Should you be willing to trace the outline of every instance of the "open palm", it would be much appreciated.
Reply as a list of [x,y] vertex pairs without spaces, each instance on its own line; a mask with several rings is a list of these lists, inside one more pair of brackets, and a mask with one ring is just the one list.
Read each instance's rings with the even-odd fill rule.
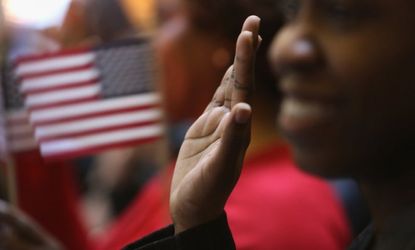
[[255,54],[259,41],[258,33],[259,25],[259,17],[251,16],[246,19],[237,42],[234,64],[228,69],[212,100],[204,112],[188,131],[180,150],[173,178],[170,199],[170,209],[177,233],[212,219],[220,215],[223,211],[224,206],[239,177],[245,152],[250,140],[250,127],[251,109],[248,103],[252,93],[254,78],[254,62]]

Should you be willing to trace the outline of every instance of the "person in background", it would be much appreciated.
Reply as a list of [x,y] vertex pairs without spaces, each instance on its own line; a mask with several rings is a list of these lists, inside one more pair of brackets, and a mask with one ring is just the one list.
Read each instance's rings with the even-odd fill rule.
[[[280,87],[284,94],[278,119],[282,131],[291,144],[296,161],[305,170],[320,176],[351,176],[358,180],[370,207],[373,222],[349,248],[355,250],[393,250],[415,248],[414,170],[415,134],[415,108],[414,60],[415,54],[415,34],[409,31],[415,26],[414,2],[402,0],[392,2],[380,0],[368,1],[289,1],[282,6],[286,22],[272,43],[270,54],[271,64],[280,80]],[[189,130],[180,152],[173,179],[170,211],[175,224],[131,245],[126,249],[235,249],[223,209],[239,177],[245,152],[248,145],[252,112],[249,97],[252,93],[254,74],[253,65],[256,50],[261,39],[258,35],[260,19],[252,15],[245,22],[236,46],[236,58],[234,64],[225,75],[222,83],[206,110]]]
[[[254,2],[248,1],[229,1],[222,3],[211,1],[183,1],[191,23],[199,30],[211,36],[215,33],[219,34],[229,42],[235,41],[239,32],[239,27],[245,17],[252,13],[261,16],[261,35],[263,39],[262,46],[257,52],[255,94],[252,99],[252,104],[257,110],[251,124],[254,133],[251,138],[251,142],[247,152],[244,167],[239,183],[230,197],[225,208],[234,237],[238,249],[305,249],[309,248],[322,249],[343,249],[348,243],[350,239],[349,226],[342,207],[331,187],[325,182],[304,174],[295,167],[291,160],[291,155],[275,129],[275,120],[273,116],[278,110],[278,101],[281,97],[273,85],[277,80],[272,75],[267,59],[267,52],[273,36],[277,32],[282,21],[274,12],[278,3],[264,0]],[[201,107],[207,105],[201,101],[207,92],[195,91],[188,94],[197,100]],[[204,84],[195,77],[189,84],[194,88]],[[205,57],[201,56],[190,62],[198,61],[202,66]],[[229,61],[233,56],[231,48],[227,52]],[[280,211],[285,216],[281,218],[274,211]],[[233,9],[233,15],[227,15],[229,9]],[[214,81],[209,81],[210,86],[215,86]],[[208,60],[204,68],[210,68]],[[324,215],[315,211],[325,211]],[[193,68],[189,67],[189,71],[194,73]],[[175,83],[166,81],[166,85]],[[279,224],[271,223],[280,220]],[[304,239],[297,235],[305,235]]]
[[[161,74],[161,81],[159,86],[164,98],[167,119],[169,126],[173,126],[184,121],[192,120],[200,114],[203,110],[204,106],[208,101],[208,96],[204,93],[212,93],[215,87],[215,83],[220,79],[231,59],[230,51],[232,47],[232,43],[228,39],[220,27],[216,26],[217,22],[209,22],[209,27],[200,27],[195,19],[200,17],[194,14],[190,8],[182,0],[177,14],[162,25],[155,38],[155,43]],[[207,63],[203,63],[199,58],[205,58]],[[221,16],[217,19],[223,19],[225,13],[221,13]]]
[[[21,192],[19,205],[52,234],[61,241],[67,249],[95,249],[94,233],[98,234],[98,231],[105,231],[105,223],[111,220],[126,207],[130,197],[139,192],[140,185],[145,182],[157,169],[158,165],[165,165],[163,142],[132,149],[116,150],[99,155],[95,162],[96,170],[90,179],[90,196],[86,198],[85,207],[91,208],[85,212],[86,216],[81,217],[80,201],[79,187],[72,162],[61,162],[45,163],[38,151],[32,152],[24,152],[17,155],[16,163],[18,167],[19,188]],[[124,15],[119,1],[115,0],[102,1],[89,0],[85,1],[73,1],[61,30],[61,36],[57,36],[62,44],[61,48],[92,46],[137,38],[138,34]],[[105,197],[97,203],[96,193]],[[34,49],[30,53],[41,53],[46,51]],[[86,167],[89,171],[92,167],[89,161]]]
[[139,33],[127,17],[124,11],[121,3],[117,0],[85,0],[85,9],[86,13],[94,13],[86,15],[87,26],[89,29],[91,34],[95,35],[99,42],[103,43],[121,39],[128,38],[136,37]]
[[[16,161],[19,196],[19,207],[31,216],[57,239],[61,241],[63,246],[68,249],[95,249],[94,242],[80,209],[80,198],[79,185],[73,162],[45,162],[38,149],[28,152],[15,153]],[[132,31],[132,27],[119,11],[122,11],[118,1],[91,1],[86,2],[74,1],[66,19],[62,32],[62,36],[56,36],[61,39],[59,46],[49,50],[43,50],[26,46],[25,50],[30,49],[30,53],[42,53],[59,48],[68,48],[80,46],[90,46],[102,41],[109,42],[118,39],[123,39],[136,34]],[[133,164],[126,164],[119,167],[113,165],[111,170],[124,168],[125,172],[130,171]],[[81,31],[73,37],[71,20],[78,24],[76,31]],[[91,215],[98,215],[102,207],[96,206]],[[82,11],[87,5],[89,9],[88,15],[82,16]],[[94,25],[103,24],[112,23],[103,29]],[[79,20],[87,17],[95,21]],[[96,17],[95,15],[103,15],[110,12],[110,15]],[[92,37],[102,37],[102,39],[96,39]],[[28,39],[20,41],[27,43]],[[113,195],[106,193],[107,197]],[[112,215],[112,209],[108,214]],[[124,181],[121,177],[120,183]],[[120,157],[125,157],[128,153]]]
[[[49,233],[59,240],[63,246],[69,249],[91,249],[79,209],[79,195],[74,170],[74,165],[70,161],[54,162],[45,162],[41,155],[38,147],[34,144],[25,148],[21,148],[10,152],[10,156],[13,160],[16,174],[17,198],[16,197],[18,207],[39,224]],[[10,46],[8,53],[10,60],[12,60],[19,56],[30,54],[38,54],[56,51],[61,46],[58,42],[44,35],[41,31],[27,28],[21,27],[16,24],[9,33]],[[21,110],[23,103],[17,97],[16,88],[13,88],[9,85],[16,83],[12,81],[4,81],[4,86],[6,91],[5,102],[7,110]],[[6,79],[10,80],[9,70],[6,70]],[[12,139],[9,133],[8,139]]]
[[[172,123],[189,119],[193,120],[205,105],[204,101],[216,86],[215,78],[222,74],[224,68],[216,66],[228,63],[232,55],[231,49],[223,46],[230,46],[239,32],[239,24],[249,12],[260,15],[262,19],[262,31],[263,43],[257,54],[257,66],[256,94],[253,98],[253,106],[257,109],[251,125],[254,132],[239,183],[230,197],[225,208],[237,248],[243,250],[290,249],[344,249],[351,239],[350,227],[340,201],[331,187],[327,182],[304,173],[297,168],[292,161],[291,153],[276,131],[274,115],[279,108],[275,101],[281,98],[274,85],[275,80],[268,65],[266,54],[273,36],[279,28],[280,18],[271,11],[275,9],[274,2],[261,0],[254,3],[241,1],[228,1],[224,3],[213,1],[190,1],[184,0],[181,20],[183,27],[172,36],[159,38],[164,40],[156,45],[163,46],[159,52],[163,79],[161,83],[166,99],[167,115]],[[161,202],[157,199],[168,197],[169,169],[166,176],[158,175],[135,200],[130,207],[113,226],[109,235],[104,236],[101,242],[102,249],[117,249],[154,229],[158,225],[147,223],[155,220],[154,216],[160,216],[160,205],[168,206],[167,202]],[[222,63],[214,64],[216,50],[224,50],[226,57],[222,57]],[[159,221],[159,227],[169,223],[168,214],[164,214],[165,222]],[[229,9],[233,10],[233,16],[227,15]],[[156,213],[152,214],[147,207],[151,207]],[[165,207],[162,211],[166,213],[169,209]],[[180,111],[179,106],[188,108]],[[222,22],[228,24],[220,26]]]
[[[92,238],[101,238],[100,234],[105,234],[108,225],[118,220],[118,216],[127,209],[133,197],[139,193],[141,189],[154,174],[158,171],[160,167],[165,165],[167,161],[167,157],[166,141],[164,137],[158,140],[149,144],[139,145],[135,147],[123,148],[111,150],[96,155],[90,164],[85,167],[87,173],[85,180],[86,191],[84,197],[84,205],[85,217],[92,236]],[[85,0],[85,13],[94,13],[85,17],[85,24],[90,32],[90,38],[94,37],[95,43],[105,45],[135,41],[137,42],[146,41],[152,42],[152,35],[144,34],[140,28],[134,26],[124,11],[124,7],[120,1],[116,0]],[[116,85],[117,81],[112,84]],[[100,244],[100,240],[96,241]]]

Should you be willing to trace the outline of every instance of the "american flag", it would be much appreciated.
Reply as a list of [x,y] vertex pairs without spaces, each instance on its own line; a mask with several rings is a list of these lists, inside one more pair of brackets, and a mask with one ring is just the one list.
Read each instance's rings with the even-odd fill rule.
[[6,142],[7,152],[11,153],[15,153],[33,150],[33,149],[37,149],[38,145],[34,137],[34,132],[32,127],[29,122],[29,111],[23,107],[23,99],[18,90],[18,86],[15,84],[12,70],[9,65],[5,65],[3,72],[3,80],[2,82],[4,102],[5,106],[4,111],[6,134]]
[[[5,109],[3,104],[4,102],[3,98],[4,94],[3,83],[5,80],[5,72],[4,72],[2,67],[0,67],[0,118],[0,164],[6,162],[7,154],[7,141],[6,124],[7,120],[6,118]],[[2,65],[2,62],[0,58],[0,66]]]
[[[21,123],[21,130],[10,133],[28,143],[22,143],[28,148],[33,145],[29,139],[32,132],[43,156],[48,160],[74,157],[98,152],[110,148],[133,145],[153,141],[161,137],[163,130],[161,123],[162,115],[159,96],[154,89],[155,72],[154,67],[154,53],[150,44],[147,40],[141,40],[133,39],[110,44],[91,49],[66,50],[47,54],[21,57],[15,61],[13,69],[14,83],[23,97],[21,101],[25,109],[13,113],[21,115],[9,120],[11,125]],[[18,140],[13,140],[17,145]],[[18,97],[13,98],[18,101]]]

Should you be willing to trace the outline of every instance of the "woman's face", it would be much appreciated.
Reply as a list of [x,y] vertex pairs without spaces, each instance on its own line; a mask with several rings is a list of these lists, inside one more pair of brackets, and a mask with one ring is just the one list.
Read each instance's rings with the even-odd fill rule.
[[314,173],[331,176],[350,175],[357,177],[379,173],[400,172],[389,165],[406,157],[408,152],[414,152],[415,140],[415,0],[286,0],[283,4],[283,11],[287,21],[275,38],[270,51],[270,60],[280,79],[280,86],[284,96],[278,120],[282,131],[292,145],[295,157],[300,166]]

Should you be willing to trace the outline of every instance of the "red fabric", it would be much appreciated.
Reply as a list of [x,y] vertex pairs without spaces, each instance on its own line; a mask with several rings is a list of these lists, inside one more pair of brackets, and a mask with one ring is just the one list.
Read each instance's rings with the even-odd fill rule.
[[288,150],[284,147],[276,146],[248,160],[236,188],[229,199],[226,208],[229,223],[238,250],[273,250],[277,249],[292,250],[306,249],[311,250],[343,250],[350,244],[351,234],[344,212],[331,187],[326,183],[302,172],[294,166]]
[[179,122],[188,119],[192,120],[198,117],[203,111],[211,98],[233,58],[228,52],[232,47],[230,42],[222,37],[193,29],[186,18],[179,16],[170,21],[163,27],[155,38],[155,49],[160,71],[161,79],[159,83],[165,105],[165,114],[169,122]]
[[45,163],[40,155],[39,151],[33,151],[15,154],[16,173],[18,184],[18,193],[19,207],[37,221],[43,227],[60,241],[68,250],[80,250],[93,249],[92,245],[88,242],[86,230],[81,221],[81,217],[79,213],[79,196],[77,190],[72,165],[67,162],[55,163]]
[[158,176],[150,181],[137,196],[135,199],[127,209],[114,223],[104,235],[100,235],[96,241],[98,250],[109,250],[120,249],[128,243],[132,242],[146,235],[171,223],[168,210],[168,183],[163,184],[162,177]]
[[[305,249],[310,250],[344,250],[351,240],[351,233],[343,210],[332,189],[326,182],[310,176],[303,173],[294,166],[289,152],[285,147],[275,146],[247,161],[239,181],[227,204],[226,209],[230,225],[238,250],[272,250],[276,249],[293,250]],[[108,233],[100,238],[101,244],[99,249],[105,250],[118,249],[138,239],[148,233],[169,223],[168,217],[167,184],[162,182],[162,178],[155,178],[137,198],[128,210],[119,220]]]

